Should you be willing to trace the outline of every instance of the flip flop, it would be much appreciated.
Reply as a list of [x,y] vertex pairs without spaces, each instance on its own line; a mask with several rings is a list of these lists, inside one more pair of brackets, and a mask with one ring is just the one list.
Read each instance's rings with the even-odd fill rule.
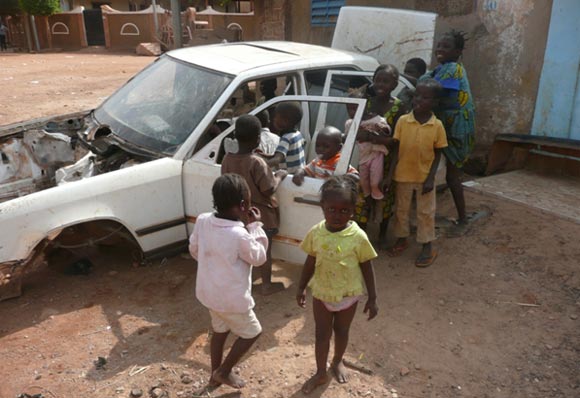
[[397,257],[401,255],[408,247],[409,245],[408,241],[405,241],[405,243],[398,245],[396,245],[392,247],[386,251],[388,256],[391,257]]
[[419,256],[416,260],[415,265],[418,267],[424,268],[428,267],[433,264],[433,263],[437,257],[438,253],[436,249],[432,249],[431,254],[430,256],[422,257],[424,256]]

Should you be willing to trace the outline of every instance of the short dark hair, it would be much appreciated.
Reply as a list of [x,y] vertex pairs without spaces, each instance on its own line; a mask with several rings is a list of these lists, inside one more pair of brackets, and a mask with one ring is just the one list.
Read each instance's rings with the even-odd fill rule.
[[422,86],[431,89],[434,93],[436,98],[440,98],[443,94],[443,88],[440,82],[432,78],[426,78],[424,79],[420,79],[417,84],[417,87]]
[[268,110],[264,110],[262,111],[256,115],[260,122],[262,127],[264,128],[269,126],[270,122],[270,116]]
[[302,108],[299,102],[291,101],[287,102],[283,102],[276,106],[275,111],[278,115],[279,114],[291,124],[294,126],[302,120],[303,114]]
[[442,38],[450,38],[452,41],[456,50],[464,51],[465,43],[467,41],[465,32],[453,29],[443,34]]
[[393,74],[393,75],[397,81],[399,77],[399,72],[397,68],[394,65],[390,64],[380,64],[376,69],[373,75],[373,80],[374,80],[377,74],[382,71],[387,72],[385,73]]
[[326,180],[323,184],[320,189],[320,194],[321,202],[324,202],[326,199],[334,194],[346,195],[350,195],[351,204],[355,205],[358,199],[358,180],[347,174],[345,175],[333,176]]
[[229,173],[221,176],[216,179],[212,187],[212,191],[214,207],[218,212],[224,212],[236,206],[239,206],[242,201],[246,198],[250,191],[247,183],[243,177],[237,174]]
[[252,115],[242,115],[236,120],[235,125],[235,138],[240,142],[248,143],[256,141],[260,135],[261,126],[261,122],[256,116]]
[[427,67],[426,62],[421,58],[410,58],[406,63],[406,64],[410,64],[414,66],[417,70],[420,75],[424,75],[426,73]]

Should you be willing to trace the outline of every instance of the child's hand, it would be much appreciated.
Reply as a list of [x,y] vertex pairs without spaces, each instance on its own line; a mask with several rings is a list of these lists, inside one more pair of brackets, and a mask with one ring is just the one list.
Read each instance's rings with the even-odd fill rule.
[[247,211],[246,218],[246,224],[249,224],[253,222],[260,221],[261,221],[261,214],[260,210],[256,207],[252,207]]
[[426,179],[423,185],[422,192],[422,194],[426,194],[430,192],[434,189],[434,183],[433,179],[429,178],[427,179]]
[[275,177],[280,179],[280,181],[284,180],[288,174],[287,170],[280,169],[273,173]]
[[378,308],[376,302],[376,300],[372,299],[374,300],[369,299],[366,303],[364,309],[364,313],[367,314],[368,312],[368,320],[371,320],[377,316],[378,312]]
[[305,290],[299,290],[296,295],[296,300],[299,307],[304,308],[306,307],[306,294]]
[[292,181],[295,185],[300,186],[303,184],[304,180],[304,173],[297,173],[293,175]]

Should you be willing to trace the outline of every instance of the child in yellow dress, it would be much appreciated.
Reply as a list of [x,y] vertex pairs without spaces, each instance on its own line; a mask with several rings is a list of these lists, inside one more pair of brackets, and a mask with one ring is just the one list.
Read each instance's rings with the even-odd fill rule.
[[347,378],[343,362],[343,357],[348,344],[349,331],[358,303],[363,297],[365,284],[368,296],[364,309],[370,321],[378,314],[374,273],[371,260],[378,257],[365,232],[352,220],[358,195],[358,185],[356,180],[347,175],[330,177],[321,187],[321,205],[325,220],[317,224],[311,229],[300,246],[308,255],[301,276],[296,298],[298,305],[304,308],[306,304],[306,286],[310,286],[313,297],[313,310],[316,327],[315,351],[317,371],[302,387],[302,391],[307,394],[329,381],[327,362],[331,337],[334,331],[335,338],[334,351],[331,368],[338,382],[345,383]]

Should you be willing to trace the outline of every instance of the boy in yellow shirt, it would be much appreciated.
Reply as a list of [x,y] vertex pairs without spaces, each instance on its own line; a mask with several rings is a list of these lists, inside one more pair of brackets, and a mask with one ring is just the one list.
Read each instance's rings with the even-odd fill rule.
[[410,234],[409,217],[413,193],[416,192],[417,208],[417,241],[423,245],[422,250],[415,263],[419,267],[426,267],[432,264],[437,255],[437,251],[432,248],[432,242],[435,238],[435,217],[436,199],[434,187],[435,174],[441,157],[442,149],[448,145],[445,130],[441,121],[434,116],[433,109],[437,105],[439,94],[442,89],[440,83],[433,79],[425,79],[418,82],[413,102],[413,111],[399,119],[395,128],[394,139],[396,147],[393,151],[392,166],[389,170],[394,170],[394,177],[391,171],[387,177],[386,184],[387,190],[393,178],[397,185],[396,193],[395,234],[397,240],[394,246],[387,252],[391,256],[399,256],[408,246],[407,238]]

